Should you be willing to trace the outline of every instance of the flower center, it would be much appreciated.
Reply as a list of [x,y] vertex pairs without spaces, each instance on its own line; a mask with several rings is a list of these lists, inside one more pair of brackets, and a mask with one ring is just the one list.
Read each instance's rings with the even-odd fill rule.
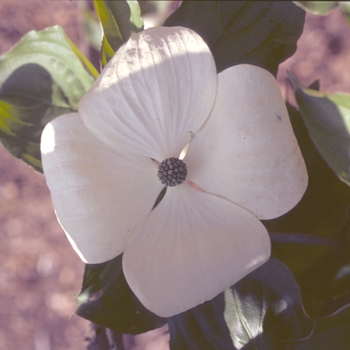
[[159,164],[158,169],[158,177],[162,184],[172,187],[180,184],[184,182],[186,178],[187,172],[187,167],[185,163],[181,160],[175,157],[166,159]]

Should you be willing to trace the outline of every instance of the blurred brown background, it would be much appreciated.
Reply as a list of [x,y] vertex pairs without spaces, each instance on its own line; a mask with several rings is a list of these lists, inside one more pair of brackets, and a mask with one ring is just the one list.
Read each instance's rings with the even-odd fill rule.
[[[89,335],[88,322],[73,314],[77,305],[76,295],[80,287],[84,265],[72,250],[55,218],[49,194],[44,177],[20,161],[10,156],[1,145],[0,152],[0,233],[1,237],[0,254],[0,349],[37,350],[81,350],[86,349],[85,337]],[[38,30],[57,24],[61,24],[72,40],[86,51],[86,45],[82,39],[79,3],[66,1],[46,1],[0,0],[0,55],[10,49],[24,34],[33,29]]]
[[[10,156],[0,144],[0,233],[1,237],[0,252],[0,350],[85,350],[90,338],[94,335],[88,322],[73,314],[77,305],[76,295],[80,288],[83,271],[83,264],[71,248],[55,218],[48,191],[43,175],[37,173],[22,162]],[[297,53],[282,65],[278,77],[283,93],[293,100],[291,87],[287,82],[286,69],[292,70],[303,84],[307,85],[320,78],[321,89],[328,92],[342,91],[350,93],[350,29],[340,11],[336,10],[326,17],[307,15],[305,30],[299,42]],[[38,30],[59,23],[69,36],[86,55],[90,52],[84,36],[83,29],[82,8],[87,5],[85,1],[51,0],[34,1],[30,0],[0,0],[0,55],[10,49],[24,34],[33,29]],[[134,338],[125,338],[126,349],[145,350],[167,349],[167,337],[160,338],[158,333],[150,333]]]

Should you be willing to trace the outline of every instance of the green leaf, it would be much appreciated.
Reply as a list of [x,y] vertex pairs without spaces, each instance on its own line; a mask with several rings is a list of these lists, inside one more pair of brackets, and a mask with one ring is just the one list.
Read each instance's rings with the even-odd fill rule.
[[51,101],[53,81],[51,75],[44,68],[37,64],[30,63],[17,68],[13,73],[3,84],[0,89],[0,138],[4,146],[12,155],[23,160],[39,171],[42,171],[41,165],[40,144],[41,133],[45,124],[58,115],[71,112],[72,108],[52,105]]
[[272,258],[258,269],[254,271],[225,292],[225,297],[226,305],[224,314],[234,344],[238,349],[247,344],[263,349],[283,349],[287,341],[299,339],[309,335],[313,326],[313,322],[305,313],[303,307],[300,289],[289,269],[277,259]]
[[164,26],[182,26],[190,28],[197,32],[205,40],[212,52],[219,72],[231,66],[243,63],[253,64],[269,70],[272,74],[276,75],[279,64],[293,54],[296,49],[296,43],[302,32],[304,23],[305,13],[302,9],[291,2],[273,1],[194,1],[184,0],[179,8],[165,21]]
[[301,289],[305,308],[309,315],[313,317],[320,317],[332,313],[347,302],[350,302],[350,270],[349,272],[350,261],[349,256],[344,252],[331,245],[319,245],[291,243],[278,244],[273,243],[273,256],[281,259],[292,270],[297,281]]
[[341,350],[348,350],[350,342],[350,308],[348,304],[347,308],[343,309],[329,317],[320,318],[317,322],[314,330],[311,336],[301,343],[287,349],[288,350],[328,350],[332,349]]
[[344,94],[328,94],[305,88],[301,85],[293,74],[289,72],[290,79],[291,79],[295,88],[295,95],[304,121],[308,129],[310,136],[319,152],[330,167],[338,176],[341,180],[350,186],[350,155],[349,151],[350,147],[350,95]]
[[94,4],[97,14],[102,25],[103,33],[101,48],[101,61],[103,66],[105,66],[122,44],[126,42],[130,37],[133,34],[143,30],[143,22],[141,16],[141,11],[138,2],[134,0],[122,0],[118,1],[98,0],[94,0]]
[[[98,73],[81,53],[77,49],[67,37],[60,26],[54,26],[45,29],[39,32],[35,31],[29,32],[7,53],[0,57],[0,85],[1,87],[15,70],[25,64],[36,64],[48,71],[51,76],[54,84],[52,88],[53,92],[52,101],[57,105],[77,109],[79,100],[85,92],[89,89]],[[87,72],[84,65],[91,67]],[[26,86],[17,85],[23,90]],[[31,95],[29,90],[26,94]]]
[[228,327],[224,318],[225,302],[224,293],[220,293],[217,297],[181,314],[168,318],[168,323],[170,334],[170,350],[215,350],[219,349],[226,350],[235,350],[232,341]]
[[343,13],[346,20],[349,25],[350,25],[350,3],[349,1],[345,1],[343,2],[339,2],[339,5],[342,10]]
[[305,10],[316,15],[326,15],[332,10],[338,7],[339,5],[337,1],[295,1],[296,4],[301,7]]
[[89,62],[66,36],[61,27],[55,26],[38,32],[32,31],[27,34],[7,53],[0,57],[0,138],[5,147],[15,156],[25,161],[37,170],[42,171],[39,146],[41,133],[45,125],[54,118],[62,114],[77,110],[79,100],[90,87],[98,73]]
[[349,235],[350,229],[348,209],[350,202],[350,189],[345,183],[341,182],[335,174],[328,166],[318,152],[310,138],[309,134],[300,114],[295,108],[288,106],[288,110],[294,130],[306,164],[309,176],[309,183],[305,195],[296,207],[282,217],[272,220],[264,221],[264,224],[271,233],[273,244],[272,254],[286,264],[293,273],[302,291],[304,304],[309,315],[313,317],[328,314],[334,311],[344,302],[342,298],[350,295],[350,285],[349,278],[344,276],[340,279],[340,273],[350,262],[349,257],[345,251],[350,242]]
[[86,265],[81,292],[78,297],[80,305],[76,311],[76,314],[93,322],[113,330],[119,333],[138,334],[157,328],[165,324],[166,320],[155,315],[146,309],[140,302],[131,290],[126,281],[122,269],[122,255],[119,256],[105,263],[91,265],[93,264]]
[[313,322],[305,313],[303,309],[300,290],[292,274],[287,267],[275,258],[271,258],[268,262],[210,301],[198,306],[191,310],[168,319],[171,338],[171,350],[230,349],[285,349],[288,341],[304,338],[309,335],[313,327]]

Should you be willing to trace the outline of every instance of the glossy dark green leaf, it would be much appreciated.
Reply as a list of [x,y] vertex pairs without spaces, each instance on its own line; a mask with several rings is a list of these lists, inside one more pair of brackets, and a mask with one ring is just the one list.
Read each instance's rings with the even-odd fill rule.
[[178,315],[168,318],[168,322],[170,333],[170,349],[173,350],[234,350],[235,348],[233,345],[229,330],[224,317],[225,304],[224,293],[221,293],[212,300],[204,303],[192,309]]
[[171,338],[171,350],[221,349],[225,350],[236,349],[285,349],[289,341],[299,339],[309,335],[313,326],[313,321],[308,318],[303,309],[300,290],[292,274],[287,267],[275,258],[271,258],[267,263],[248,275],[232,287],[209,302],[202,304],[191,310],[168,319]]
[[320,318],[317,322],[312,335],[302,342],[290,346],[287,350],[348,350],[350,346],[350,308],[348,304],[348,307],[329,317]]
[[338,176],[341,180],[350,185],[350,155],[349,151],[350,147],[350,95],[346,94],[327,94],[317,91],[305,88],[301,85],[293,74],[289,73],[290,78],[294,84],[296,98],[304,121],[308,129],[310,136],[319,152],[330,167]]
[[284,349],[286,342],[297,339],[303,338],[309,334],[313,326],[313,322],[305,313],[302,303],[302,299],[300,289],[293,275],[289,269],[277,259],[272,258],[258,269],[254,271],[225,292],[225,298],[226,304],[224,316],[229,327],[231,336],[236,347],[240,348],[244,345],[250,345],[252,349]]
[[301,289],[305,308],[309,315],[313,317],[318,317],[330,314],[346,303],[350,302],[350,270],[349,272],[350,260],[349,255],[335,246],[326,245],[289,243],[273,244],[273,255],[281,259],[292,270]]
[[12,50],[0,57],[0,138],[5,147],[15,156],[25,161],[37,170],[42,172],[39,147],[41,131],[49,121],[61,114],[70,112],[77,109],[79,100],[92,84],[97,73],[91,64],[66,36],[61,27],[55,26],[39,32],[32,31],[25,35],[18,44],[14,46]]
[[276,75],[279,64],[294,53],[296,49],[296,43],[302,32],[304,23],[305,11],[289,1],[194,1],[185,0],[179,8],[165,21],[164,26],[182,26],[191,28],[201,35],[212,51],[219,72],[231,66],[243,63],[253,64],[269,70],[272,74]]
[[290,106],[288,106],[289,115],[302,152],[306,163],[309,176],[309,183],[306,193],[298,205],[282,217],[264,222],[274,240],[272,253],[291,269],[302,291],[304,304],[307,311],[311,316],[320,316],[332,312],[345,302],[341,298],[349,296],[350,289],[349,278],[341,272],[350,262],[346,249],[350,247],[350,221],[347,213],[350,202],[350,189],[345,183],[341,182],[319,154],[310,138],[308,131],[299,112]]
[[78,298],[80,302],[80,307],[76,310],[76,314],[91,321],[120,333],[138,334],[160,327],[166,323],[166,319],[158,317],[146,309],[140,302],[131,290],[126,281],[122,269],[122,254],[106,263],[91,265],[86,265],[84,275],[82,288]]
[[128,40],[132,34],[137,32],[143,29],[143,21],[142,21],[140,8],[137,1],[133,0],[120,0],[116,1],[100,0],[94,0],[94,5],[103,29],[103,36],[101,46],[101,61],[103,66],[105,66],[122,44]]

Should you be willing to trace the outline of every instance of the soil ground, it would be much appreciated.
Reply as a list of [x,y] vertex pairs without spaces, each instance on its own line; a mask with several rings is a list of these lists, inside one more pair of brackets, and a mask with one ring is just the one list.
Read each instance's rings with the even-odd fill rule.
[[[0,254],[0,350],[16,349],[21,350],[84,350],[89,342],[88,338],[91,334],[89,323],[73,314],[77,304],[75,296],[80,288],[84,265],[73,251],[55,217],[44,177],[10,155],[0,145],[0,233],[1,237]],[[330,92],[341,91],[350,93],[350,29],[340,11],[336,10],[326,17],[307,15],[304,33],[298,42],[298,50],[294,56],[281,65],[278,79],[285,94],[292,100],[292,90],[287,80],[286,69],[291,70],[305,86],[319,78],[322,91]],[[59,23],[83,52],[88,53],[88,47],[83,35],[81,9],[84,5],[84,1],[48,1],[0,0],[0,54],[4,53],[26,33],[33,29],[38,30]],[[161,336],[164,332],[144,334],[136,338],[126,337],[126,348],[136,350],[164,350],[168,348],[167,343],[168,336]]]

